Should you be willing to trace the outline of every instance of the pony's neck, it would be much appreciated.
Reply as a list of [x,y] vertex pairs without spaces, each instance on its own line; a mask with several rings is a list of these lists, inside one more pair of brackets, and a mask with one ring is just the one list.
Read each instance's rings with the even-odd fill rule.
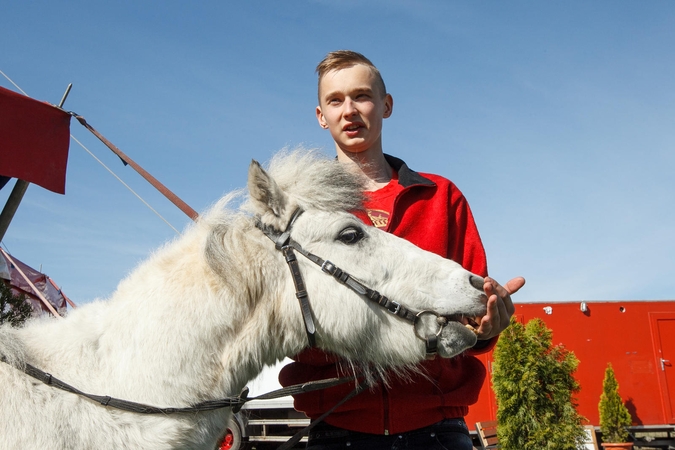
[[[238,272],[226,277],[213,271],[204,258],[205,235],[193,229],[177,240],[165,246],[123,280],[109,301],[86,304],[71,312],[67,319],[22,329],[30,362],[84,391],[163,406],[178,406],[235,394],[264,367],[300,350],[304,343],[302,334],[291,326],[295,321],[288,317],[298,311],[285,311],[281,297],[294,295],[285,291],[289,283],[283,261],[267,261],[263,259],[277,256],[272,248],[262,247],[265,237],[251,233],[232,232],[227,235],[243,251],[233,252],[229,267],[240,267]],[[244,260],[256,253],[258,264]],[[256,286],[249,280],[257,280],[265,285]]]

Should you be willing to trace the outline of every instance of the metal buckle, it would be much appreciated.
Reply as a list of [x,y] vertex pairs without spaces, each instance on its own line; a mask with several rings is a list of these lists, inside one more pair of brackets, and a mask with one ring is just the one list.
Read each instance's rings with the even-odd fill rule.
[[335,273],[337,267],[331,262],[329,260],[325,260],[322,264],[321,266],[321,270],[332,275],[333,274]]
[[[398,302],[391,301],[390,305],[386,308],[388,311],[395,315],[396,315],[400,312],[401,308],[401,304],[397,303]],[[395,306],[394,307],[392,310],[391,306]]]

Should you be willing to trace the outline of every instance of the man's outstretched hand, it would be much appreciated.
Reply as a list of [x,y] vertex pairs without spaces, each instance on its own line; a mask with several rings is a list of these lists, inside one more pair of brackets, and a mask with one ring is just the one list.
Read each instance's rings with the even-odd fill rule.
[[487,340],[496,336],[509,326],[511,317],[515,313],[515,308],[511,299],[511,295],[515,293],[524,286],[526,280],[522,277],[516,277],[507,282],[505,286],[501,286],[497,281],[487,276],[484,283],[484,292],[488,298],[486,315],[482,318],[477,331],[478,340]]

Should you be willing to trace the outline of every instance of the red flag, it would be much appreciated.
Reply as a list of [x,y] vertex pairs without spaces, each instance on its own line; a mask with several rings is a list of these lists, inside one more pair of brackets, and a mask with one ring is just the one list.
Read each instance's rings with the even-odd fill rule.
[[41,186],[56,193],[65,194],[66,169],[69,145],[70,114],[45,103],[0,87],[0,175],[18,178]]

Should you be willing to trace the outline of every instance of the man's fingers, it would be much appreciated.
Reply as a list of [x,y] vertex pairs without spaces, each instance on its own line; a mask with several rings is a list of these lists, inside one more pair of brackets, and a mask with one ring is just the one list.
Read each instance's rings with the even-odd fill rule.
[[497,281],[489,277],[485,277],[484,292],[488,298],[487,307],[487,312],[481,321],[480,330],[481,339],[488,338],[498,334],[503,330],[509,326],[511,316],[515,313],[515,308],[511,299],[510,295],[516,292],[524,286],[526,280],[522,277],[517,277],[507,282],[505,286],[501,286]]
[[[522,277],[517,277],[512,279],[507,282],[505,286],[501,286],[496,280],[488,276],[489,277],[485,277],[485,283],[484,287],[486,290],[485,292],[488,296],[494,293],[502,297],[516,293],[519,290],[525,285],[525,279]],[[491,289],[489,293],[487,289]]]
[[510,295],[515,293],[519,290],[525,285],[526,281],[523,277],[517,277],[512,279],[508,282],[506,284],[504,287],[508,293]]

